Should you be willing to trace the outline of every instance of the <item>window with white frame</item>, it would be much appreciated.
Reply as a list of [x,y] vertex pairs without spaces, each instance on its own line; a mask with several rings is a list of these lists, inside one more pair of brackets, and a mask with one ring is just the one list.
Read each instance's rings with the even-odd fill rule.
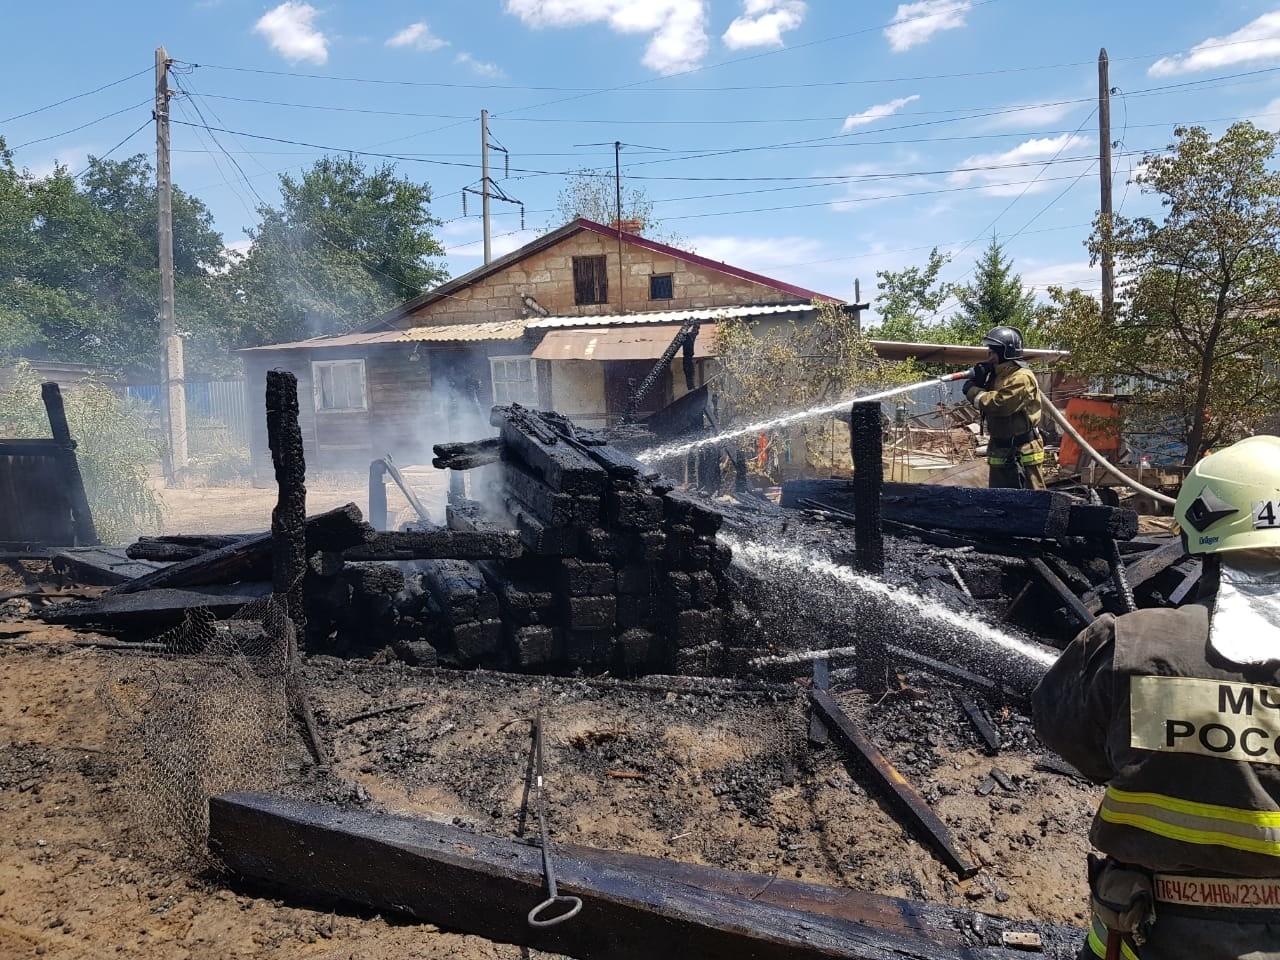
[[347,360],[312,361],[312,372],[316,411],[357,411],[367,409],[365,363],[363,359]]
[[531,407],[538,407],[538,397],[536,367],[535,362],[531,356],[490,356],[491,375],[493,390],[493,403],[498,404],[518,403]]

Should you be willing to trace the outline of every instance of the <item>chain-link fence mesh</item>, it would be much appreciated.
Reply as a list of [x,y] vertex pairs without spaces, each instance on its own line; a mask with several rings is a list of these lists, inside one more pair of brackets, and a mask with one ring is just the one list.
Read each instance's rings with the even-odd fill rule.
[[283,598],[272,596],[243,607],[233,619],[218,621],[207,609],[189,611],[184,622],[157,639],[167,653],[179,655],[162,670],[123,658],[103,682],[98,693],[119,722],[122,787],[130,793],[130,804],[143,835],[168,839],[185,855],[203,856],[208,827],[208,798],[230,790],[278,790],[284,787],[291,758],[296,763],[302,751],[301,741],[291,727],[287,678],[290,625]]

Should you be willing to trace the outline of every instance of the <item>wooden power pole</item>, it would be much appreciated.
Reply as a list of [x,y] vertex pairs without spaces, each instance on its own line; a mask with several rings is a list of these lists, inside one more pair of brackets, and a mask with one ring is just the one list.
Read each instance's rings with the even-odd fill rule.
[[1100,224],[1103,243],[1103,254],[1101,259],[1102,281],[1102,311],[1104,320],[1108,322],[1114,320],[1114,260],[1110,249],[1113,235],[1112,222],[1112,157],[1110,112],[1109,60],[1104,47],[1100,52],[1098,60],[1098,87],[1100,194]]
[[156,169],[158,204],[158,246],[161,289],[160,310],[161,382],[160,399],[166,451],[164,465],[166,481],[172,486],[183,486],[188,460],[183,344],[176,332],[170,158],[169,92],[167,78],[170,63],[163,45],[155,50],[156,97],[154,115],[156,123]]
[[481,110],[482,168],[481,193],[482,197],[483,245],[483,263],[487,265],[491,259],[490,197],[489,159],[488,115],[487,110]]

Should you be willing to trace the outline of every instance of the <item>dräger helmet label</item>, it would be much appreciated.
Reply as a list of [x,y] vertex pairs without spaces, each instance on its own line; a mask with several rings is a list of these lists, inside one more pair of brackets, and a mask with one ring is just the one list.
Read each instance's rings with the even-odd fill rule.
[[1269,529],[1280,528],[1280,501],[1272,500],[1254,501],[1252,508],[1253,529]]

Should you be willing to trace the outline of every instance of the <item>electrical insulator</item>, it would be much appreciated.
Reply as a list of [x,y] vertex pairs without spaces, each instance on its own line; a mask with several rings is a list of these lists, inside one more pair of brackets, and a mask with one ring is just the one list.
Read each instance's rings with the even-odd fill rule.
[[467,194],[465,188],[462,192],[462,212],[464,217],[468,215],[467,206]]
[[520,223],[522,232],[525,228],[525,209],[523,204],[520,204],[520,213],[521,219]]
[[504,178],[509,178],[509,153],[504,152]]

